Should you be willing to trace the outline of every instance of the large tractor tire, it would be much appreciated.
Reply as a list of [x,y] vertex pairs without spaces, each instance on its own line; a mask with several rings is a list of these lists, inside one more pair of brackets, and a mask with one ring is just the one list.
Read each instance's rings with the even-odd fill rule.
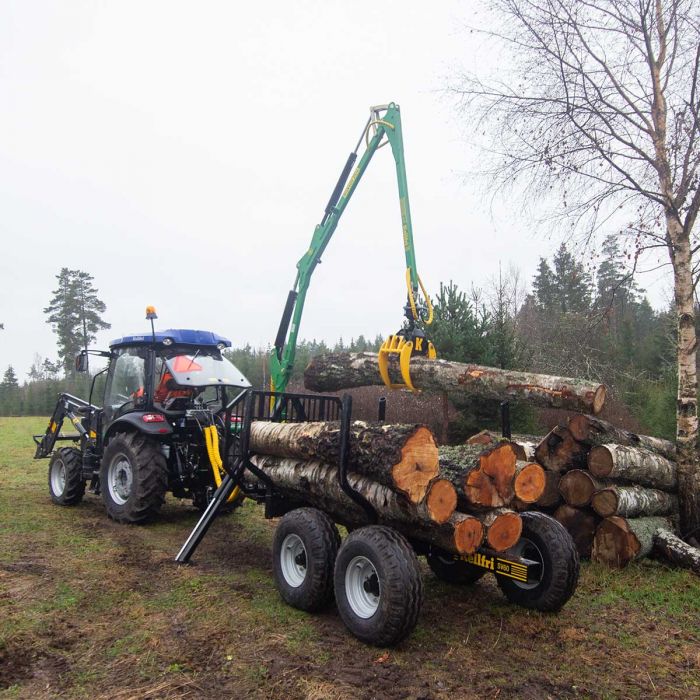
[[344,541],[337,556],[334,575],[336,602],[339,614],[347,627],[360,641],[379,646],[393,646],[409,635],[416,625],[423,599],[423,586],[418,562],[414,552],[403,536],[389,527],[373,525],[354,530]]
[[521,539],[508,553],[536,561],[540,564],[539,574],[537,580],[525,583],[501,576],[496,576],[497,583],[508,600],[523,607],[550,612],[558,611],[570,598],[576,589],[579,573],[579,557],[573,541],[567,530],[555,519],[545,514],[533,511],[521,513],[523,524]]
[[273,572],[276,585],[283,599],[290,605],[301,610],[312,611],[320,610],[332,601],[333,595],[333,574],[335,561],[340,543],[340,538],[337,528],[328,515],[314,508],[298,508],[284,515],[277,526],[273,541]]
[[54,503],[64,506],[72,506],[78,504],[83,498],[85,491],[85,481],[82,474],[82,456],[78,449],[70,447],[57,450],[50,459],[48,471],[48,483],[50,496]]
[[100,485],[103,501],[109,516],[119,522],[133,524],[143,523],[157,514],[163,502],[167,488],[167,465],[159,442],[138,433],[117,434],[109,441],[104,453],[100,470]]
[[470,564],[450,553],[435,549],[432,549],[426,557],[428,565],[437,578],[448,583],[458,585],[469,585],[474,583],[483,577],[487,573],[485,569]]

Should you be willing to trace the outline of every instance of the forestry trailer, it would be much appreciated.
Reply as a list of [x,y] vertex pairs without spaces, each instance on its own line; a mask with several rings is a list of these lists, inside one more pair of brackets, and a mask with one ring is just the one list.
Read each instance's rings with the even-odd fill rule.
[[[187,564],[219,511],[238,488],[248,497],[265,506],[265,517],[280,518],[273,541],[273,569],[276,586],[286,603],[306,611],[318,610],[335,598],[339,614],[350,631],[364,642],[383,646],[396,644],[414,629],[422,603],[423,587],[416,554],[425,555],[432,571],[442,580],[461,585],[472,583],[491,572],[508,599],[527,608],[556,611],[573,595],[578,579],[578,555],[569,534],[555,519],[537,512],[504,515],[519,527],[507,548],[482,545],[482,527],[480,518],[459,513],[439,526],[410,520],[430,507],[427,496],[416,505],[366,476],[359,476],[357,426],[351,421],[352,398],[286,393],[294,362],[298,334],[309,281],[360,179],[377,149],[389,142],[396,164],[406,265],[407,298],[404,327],[385,341],[379,352],[379,373],[387,387],[414,389],[409,366],[412,353],[435,359],[435,349],[421,328],[431,323],[433,314],[429,298],[417,274],[408,199],[399,108],[394,104],[373,108],[360,140],[348,159],[305,255],[297,262],[297,277],[289,294],[270,359],[271,391],[246,390],[221,412],[225,436],[235,430],[238,439],[223,464],[226,473],[212,500],[175,559]],[[454,547],[455,520],[463,533],[479,532],[461,555]],[[316,430],[324,434],[322,451],[308,436]],[[365,443],[385,444],[380,427]],[[393,382],[388,370],[397,364],[403,382]],[[455,489],[443,479],[433,478],[430,487],[441,481],[447,495]],[[419,471],[418,464],[406,459],[409,477]],[[377,476],[379,466],[370,458],[365,469]],[[348,528],[349,535],[341,541],[336,522]],[[357,152],[364,139],[366,147],[355,170]],[[482,520],[489,523],[501,513],[492,513]],[[433,444],[436,472],[438,447]],[[261,442],[261,433],[273,439]]]
[[[109,351],[84,350],[76,357],[76,370],[86,371],[89,353],[109,358],[102,408],[92,404],[92,397],[98,372],[93,378],[88,402],[64,392],[60,395],[45,434],[34,436],[36,447],[35,458],[50,458],[48,476],[49,495],[56,504],[70,506],[82,501],[87,483],[92,492],[101,495],[110,518],[126,523],[141,523],[156,515],[168,491],[180,498],[190,498],[196,507],[204,510],[224,475],[219,448],[220,437],[229,444],[235,439],[235,427],[224,435],[221,429],[221,411],[240,390],[250,387],[250,383],[222,354],[222,350],[231,345],[230,341],[212,332],[185,329],[154,331],[149,334],[124,336],[111,342]],[[65,435],[60,431],[66,418],[72,423],[76,432]],[[149,306],[147,316],[153,322],[155,311]],[[235,491],[227,499],[233,503],[238,496]],[[55,449],[58,442],[74,444]]]

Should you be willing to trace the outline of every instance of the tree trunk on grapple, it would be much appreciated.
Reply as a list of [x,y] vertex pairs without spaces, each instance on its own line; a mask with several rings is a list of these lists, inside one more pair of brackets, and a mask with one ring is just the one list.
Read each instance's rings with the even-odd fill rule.
[[[416,356],[411,359],[410,370],[414,386],[421,390],[436,392],[447,391],[451,397],[472,396],[501,401],[520,399],[536,405],[599,413],[605,402],[606,386],[579,379],[553,376],[509,370],[442,360],[430,360]],[[312,391],[336,391],[341,389],[372,385],[383,385],[379,373],[378,357],[376,353],[328,353],[313,357],[304,372],[305,387]],[[395,381],[401,381],[396,372],[399,363],[392,357],[390,363],[390,372]]]

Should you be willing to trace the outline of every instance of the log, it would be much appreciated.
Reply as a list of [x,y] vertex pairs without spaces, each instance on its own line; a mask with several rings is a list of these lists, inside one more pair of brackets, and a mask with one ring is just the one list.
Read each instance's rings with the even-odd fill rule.
[[588,457],[588,468],[594,475],[599,477],[630,482],[652,488],[671,491],[676,490],[678,485],[676,464],[670,461],[657,453],[644,448],[619,445],[615,443],[593,447]]
[[[383,424],[355,421],[351,423],[349,439],[349,470],[367,476],[404,494],[414,503],[422,502],[430,482],[438,475],[439,463],[438,449],[433,435],[427,427],[418,425]],[[250,447],[252,451],[267,455],[308,461],[316,459],[324,463],[337,464],[340,450],[340,422],[318,422],[284,423],[257,421],[251,425]]]
[[559,485],[559,491],[565,502],[570,506],[581,507],[589,505],[594,494],[598,491],[607,487],[608,483],[598,479],[589,472],[584,470],[571,470],[562,476]]
[[558,505],[562,499],[559,490],[559,486],[561,475],[557,472],[545,470],[545,487],[541,495],[536,502],[537,506],[548,508]]
[[[599,413],[605,402],[606,386],[580,379],[560,377],[509,370],[443,360],[429,360],[415,355],[410,361],[410,371],[414,386],[422,391],[445,392],[453,396],[473,396],[501,401],[520,399],[536,405]],[[304,373],[305,388],[314,391],[336,391],[340,389],[383,384],[379,374],[377,353],[330,353],[318,355],[312,358]],[[390,373],[394,381],[401,382],[397,359],[392,357],[390,361]]]
[[513,497],[513,480],[515,475],[516,457],[513,447],[508,443],[501,442],[491,446],[475,445],[464,445],[440,448],[440,457],[439,466],[441,476],[450,480],[456,488],[461,508],[492,508],[507,505]]
[[613,485],[600,490],[591,497],[591,506],[602,518],[617,515],[627,518],[643,516],[657,516],[671,515],[678,512],[678,499],[675,495],[655,489],[650,489],[635,485],[627,486]]
[[672,461],[676,460],[676,448],[674,443],[656,437],[640,435],[617,427],[595,416],[579,414],[569,418],[568,427],[575,439],[588,445],[595,446],[611,443],[633,447],[640,447],[656,453]]
[[601,519],[597,515],[587,508],[577,508],[564,503],[554,512],[554,518],[564,526],[570,534],[573,540],[580,557],[590,559],[596,528]]
[[515,497],[522,503],[533,503],[537,502],[544,492],[546,485],[545,471],[539,464],[523,461],[517,461],[515,469],[515,476],[513,480],[513,489]]
[[493,510],[481,515],[477,515],[483,526],[485,533],[486,543],[493,549],[498,552],[506,551],[517,543],[522,533],[522,520],[519,514],[509,509],[502,508]]
[[552,471],[563,472],[572,468],[585,468],[588,450],[589,448],[575,440],[572,434],[566,427],[559,425],[553,428],[544,438],[537,447],[535,451],[535,460],[547,469]]
[[424,501],[419,507],[424,508],[427,519],[441,524],[447,522],[451,518],[455,511],[457,506],[457,493],[455,488],[449,480],[439,478],[432,481],[428,489],[428,492]]
[[667,559],[678,566],[689,569],[700,576],[700,549],[689,545],[669,530],[664,528],[659,528],[654,535],[654,550]]
[[542,437],[526,435],[512,435],[510,439],[504,438],[496,433],[488,430],[483,430],[478,433],[468,438],[465,444],[470,445],[489,445],[503,441],[509,442],[514,447],[517,459],[519,460],[531,462],[535,460],[535,450],[538,444],[542,441]]
[[645,517],[633,519],[626,519],[619,516],[613,516],[603,520],[599,525],[596,531],[591,556],[594,561],[613,567],[623,568],[631,561],[648,556],[652,550],[656,531],[660,529],[673,530],[668,520],[662,517]]
[[[355,473],[348,473],[348,480],[352,487],[363,495],[375,509],[381,522],[394,527],[409,537],[434,545],[444,550],[463,554],[472,553],[481,543],[483,536],[483,528],[478,518],[465,514],[453,514],[446,523],[435,523],[424,520],[415,505],[388,487]],[[273,481],[277,490],[291,499],[312,505],[326,511],[338,522],[351,527],[367,525],[367,514],[343,492],[338,482],[338,468],[317,460],[305,461],[257,454],[251,457],[251,461]],[[246,481],[257,482],[256,476],[246,472]]]

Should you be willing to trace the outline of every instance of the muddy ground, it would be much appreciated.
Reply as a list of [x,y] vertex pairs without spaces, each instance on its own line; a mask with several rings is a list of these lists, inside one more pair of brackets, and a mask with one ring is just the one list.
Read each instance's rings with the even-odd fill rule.
[[272,583],[269,545],[275,522],[263,520],[261,509],[251,504],[216,522],[189,567],[177,567],[172,559],[196,520],[196,512],[171,498],[158,521],[145,527],[125,527],[109,521],[98,498],[89,494],[77,508],[52,506],[46,490],[46,461],[33,462],[30,433],[45,428],[42,419],[0,419],[0,698],[249,698],[320,699],[555,698],[700,698],[700,579],[657,562],[645,562],[619,572],[584,563],[578,593],[557,616],[530,612],[507,604],[490,577],[466,589],[441,584],[425,569],[426,599],[416,632],[396,649],[385,650],[364,646],[348,634],[334,609],[310,616],[283,605]]

